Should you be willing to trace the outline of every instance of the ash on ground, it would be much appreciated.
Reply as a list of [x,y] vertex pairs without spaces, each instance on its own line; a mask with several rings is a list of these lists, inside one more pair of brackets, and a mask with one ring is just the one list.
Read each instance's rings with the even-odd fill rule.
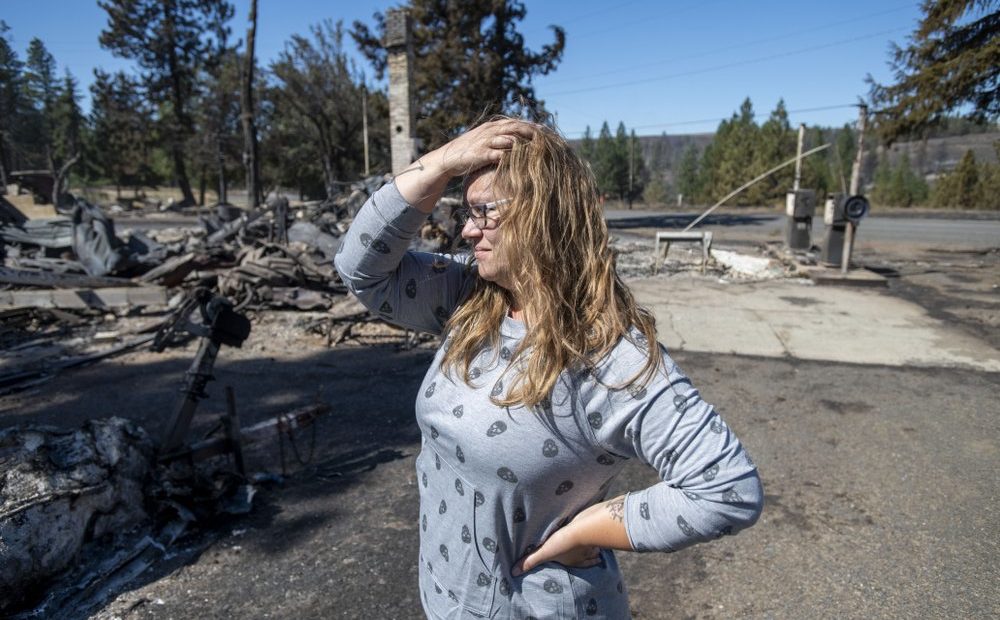
[[708,260],[703,262],[703,254],[700,244],[672,244],[665,259],[656,253],[653,240],[613,237],[611,241],[612,250],[615,254],[618,274],[626,281],[657,276],[667,278],[681,274],[726,282],[745,282],[802,277],[794,262],[768,243],[751,247],[727,248],[715,247],[711,249]]

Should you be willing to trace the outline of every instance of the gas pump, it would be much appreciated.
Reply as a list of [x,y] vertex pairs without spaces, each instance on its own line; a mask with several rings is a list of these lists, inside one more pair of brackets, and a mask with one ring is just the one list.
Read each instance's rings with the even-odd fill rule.
[[801,189],[786,193],[786,213],[785,242],[789,249],[805,251],[811,249],[811,234],[812,222],[816,207],[816,191],[807,189]]
[[842,193],[830,194],[825,203],[824,220],[826,227],[824,243],[821,254],[821,262],[831,266],[843,266],[845,271],[853,250],[854,232],[861,219],[868,214],[870,206],[868,200],[862,195],[849,196]]

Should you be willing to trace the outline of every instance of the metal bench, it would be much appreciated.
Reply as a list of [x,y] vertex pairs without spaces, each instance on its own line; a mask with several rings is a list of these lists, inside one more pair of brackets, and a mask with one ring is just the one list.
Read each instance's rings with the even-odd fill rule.
[[[711,231],[662,231],[656,233],[655,253],[659,260],[658,268],[661,268],[666,259],[670,244],[674,242],[701,242],[703,255],[701,266],[701,274],[705,272],[706,265],[709,258],[713,235]],[[664,245],[661,253],[661,243]]]

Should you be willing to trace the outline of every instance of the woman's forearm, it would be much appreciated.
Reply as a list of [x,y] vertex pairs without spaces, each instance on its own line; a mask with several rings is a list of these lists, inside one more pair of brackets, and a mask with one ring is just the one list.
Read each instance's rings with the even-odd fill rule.
[[395,177],[395,184],[401,196],[411,205],[425,213],[431,213],[446,188],[449,181],[452,177],[450,173],[441,167],[441,157],[437,150],[420,158]]
[[625,495],[593,505],[578,514],[564,529],[571,529],[570,533],[576,540],[579,547],[588,545],[597,547],[631,551],[633,547],[628,537],[624,521],[624,505]]
[[539,548],[526,556],[515,567],[513,573],[516,576],[547,562],[557,562],[571,566],[589,567],[598,561],[597,550],[604,548],[632,551],[632,547],[624,523],[624,495],[620,497],[593,505],[582,511],[566,526],[552,533]]

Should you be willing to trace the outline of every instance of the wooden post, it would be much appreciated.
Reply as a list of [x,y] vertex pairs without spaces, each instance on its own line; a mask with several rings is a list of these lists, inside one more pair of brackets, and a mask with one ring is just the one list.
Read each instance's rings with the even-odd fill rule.
[[861,188],[861,169],[864,153],[864,138],[867,122],[867,104],[859,103],[858,134],[858,147],[853,164],[850,185],[849,194],[853,196],[858,194]]
[[798,133],[797,150],[794,181],[793,188],[793,192],[797,192],[800,188],[801,172],[801,163],[805,131],[805,123],[800,123]]
[[229,443],[229,447],[234,457],[235,466],[237,471],[240,475],[245,477],[246,473],[242,448],[242,438],[239,420],[235,405],[234,389],[230,386],[226,386],[225,390],[227,402],[227,413],[224,419],[226,436]]
[[364,153],[364,176],[367,178],[370,174],[369,143],[368,132],[367,98],[367,89],[365,85],[362,85],[362,109],[363,131]]
[[634,132],[630,134],[629,145],[629,175],[628,204],[630,210],[632,207],[633,185],[634,171]]
[[[858,132],[858,146],[852,168],[849,196],[855,196],[861,191],[861,170],[864,154],[864,138],[867,122],[867,104],[859,103]],[[849,268],[854,239],[855,223],[849,220],[845,232],[842,254],[841,273],[846,274]]]

